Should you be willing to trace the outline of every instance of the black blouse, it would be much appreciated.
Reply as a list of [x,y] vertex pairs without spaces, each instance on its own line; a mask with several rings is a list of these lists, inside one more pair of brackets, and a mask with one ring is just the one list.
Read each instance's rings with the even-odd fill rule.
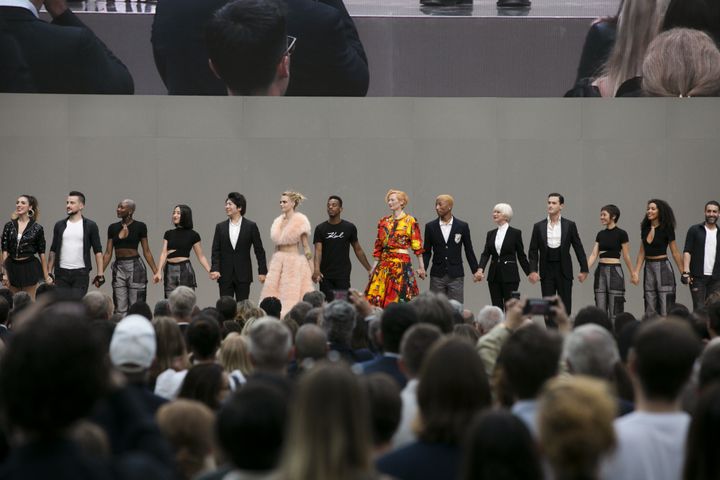
[[37,254],[44,254],[46,249],[46,244],[43,227],[33,220],[30,220],[18,243],[18,225],[17,220],[13,220],[6,223],[3,229],[1,244],[2,251],[8,252],[10,257],[14,258],[31,256]]

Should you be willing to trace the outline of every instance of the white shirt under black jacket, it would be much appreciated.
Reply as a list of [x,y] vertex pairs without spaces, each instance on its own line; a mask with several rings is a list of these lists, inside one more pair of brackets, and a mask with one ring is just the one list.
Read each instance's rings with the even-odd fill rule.
[[451,217],[449,221],[446,223],[441,219],[439,219],[439,224],[445,243],[447,243],[449,238],[450,233],[452,228],[454,217]]
[[67,219],[66,228],[63,233],[59,267],[65,269],[73,269],[90,268],[85,265],[84,254],[84,235],[83,220],[81,219],[75,223]]
[[508,222],[498,227],[496,236],[495,241],[495,248],[499,256],[509,226]]
[[242,215],[237,223],[233,223],[231,219],[229,222],[229,235],[231,244],[234,250],[235,249],[239,235],[242,222]]
[[547,224],[547,248],[559,248],[561,245],[561,217],[559,216],[557,221],[554,225],[548,215]]
[[716,257],[717,237],[718,228],[710,229],[706,226],[704,226],[706,233],[705,242],[703,274],[707,276],[712,276]]

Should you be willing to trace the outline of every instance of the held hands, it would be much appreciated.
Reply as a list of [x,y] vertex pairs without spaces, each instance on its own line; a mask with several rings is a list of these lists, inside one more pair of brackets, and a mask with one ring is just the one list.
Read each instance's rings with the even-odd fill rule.
[[693,281],[691,276],[689,272],[683,272],[681,275],[681,283],[687,285],[692,285]]
[[47,285],[52,285],[54,282],[53,278],[49,275],[45,277],[44,280]]
[[425,269],[421,266],[417,269],[418,277],[423,280],[426,278],[426,273]]
[[631,283],[635,285],[638,285],[639,283],[639,275],[637,271],[633,271],[631,274]]
[[321,272],[317,271],[314,271],[312,275],[312,279],[313,283],[318,283],[323,280],[323,276]]
[[580,272],[578,276],[578,279],[580,283],[583,283],[586,279],[588,275],[588,272]]
[[484,278],[484,273],[482,269],[478,269],[473,276],[473,281],[476,282],[481,282]]
[[221,274],[219,272],[215,271],[211,271],[210,273],[209,271],[209,276],[210,280],[217,281],[221,276]]
[[92,283],[96,288],[100,288],[105,282],[105,278],[104,275],[96,275],[93,280]]
[[529,276],[528,275],[528,280],[529,280],[531,284],[533,284],[537,283],[540,279],[540,277],[538,273],[536,272],[531,272]]
[[265,283],[266,277],[266,275],[258,275],[258,279],[260,282],[261,283]]
[[157,284],[162,281],[162,273],[159,271],[153,275],[153,283],[156,284]]

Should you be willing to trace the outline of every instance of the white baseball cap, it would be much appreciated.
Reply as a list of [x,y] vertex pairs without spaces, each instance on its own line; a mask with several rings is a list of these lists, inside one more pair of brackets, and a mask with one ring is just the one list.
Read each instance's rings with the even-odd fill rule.
[[156,334],[151,322],[143,316],[134,314],[126,317],[117,324],[110,343],[110,357],[114,366],[125,372],[139,372],[150,367],[156,354]]

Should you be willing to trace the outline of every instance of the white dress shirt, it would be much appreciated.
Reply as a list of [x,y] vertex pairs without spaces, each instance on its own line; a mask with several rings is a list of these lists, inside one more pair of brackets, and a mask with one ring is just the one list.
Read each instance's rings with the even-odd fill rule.
[[235,249],[239,235],[242,222],[242,215],[239,220],[235,225],[230,219],[229,224],[229,235],[232,247]]
[[560,216],[555,224],[552,223],[548,215],[547,222],[547,248],[559,248],[561,244],[561,218]]
[[498,227],[496,236],[495,241],[495,248],[499,256],[505,237],[509,227],[508,222]]
[[717,239],[717,234],[718,230],[717,227],[713,229],[709,229],[705,225],[706,235],[704,257],[704,270],[703,274],[707,276],[712,276],[716,257]]
[[449,221],[446,223],[441,220],[443,219],[439,219],[439,223],[440,227],[445,243],[449,242],[448,241],[453,222],[454,218],[455,217],[451,217]]

